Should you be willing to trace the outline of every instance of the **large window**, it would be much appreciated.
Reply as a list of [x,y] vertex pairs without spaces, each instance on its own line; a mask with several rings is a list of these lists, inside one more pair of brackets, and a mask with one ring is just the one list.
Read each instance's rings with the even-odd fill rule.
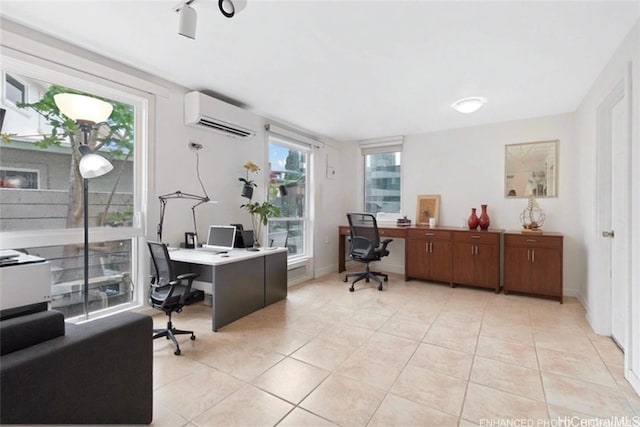
[[364,168],[364,208],[366,212],[375,214],[379,212],[390,213],[401,213],[401,147],[397,146],[388,146],[390,147],[363,148]]
[[[136,127],[145,113],[142,101],[117,89],[86,82],[51,71],[51,81],[42,78],[43,72],[37,69],[30,76],[29,65],[21,62],[18,66],[24,73],[2,71],[7,84],[2,107],[6,109],[0,145],[0,235],[3,249],[18,249],[47,259],[51,266],[51,283],[52,307],[63,312],[68,319],[84,313],[84,260],[82,179],[78,170],[79,155],[78,148],[84,141],[78,125],[62,116],[52,97],[58,93],[71,92],[97,97],[111,103],[114,107],[110,118],[91,133],[88,144],[92,150],[107,158],[115,167],[111,172],[101,177],[89,180],[89,293],[87,311],[91,313],[135,303],[138,298],[133,286],[138,275],[136,264],[137,238],[142,235],[141,224],[134,224],[134,212],[141,210],[140,189],[141,162],[137,160],[142,132]],[[8,89],[11,85],[21,90],[22,98]],[[7,94],[16,105],[5,105]]]
[[268,243],[280,246],[286,241],[290,259],[307,255],[308,241],[307,231],[309,222],[309,166],[311,152],[308,146],[278,139],[272,136],[269,140],[269,163],[270,167],[268,200],[279,207],[281,215],[277,218],[269,219]]

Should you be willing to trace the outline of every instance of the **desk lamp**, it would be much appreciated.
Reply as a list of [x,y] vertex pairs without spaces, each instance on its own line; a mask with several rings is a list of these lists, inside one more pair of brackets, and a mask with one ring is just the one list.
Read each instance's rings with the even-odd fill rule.
[[196,241],[198,241],[195,209],[199,206],[205,203],[218,203],[210,199],[201,179],[199,169],[199,159],[198,150],[202,149],[202,145],[190,141],[189,146],[195,150],[196,150],[196,170],[197,178],[204,194],[204,196],[197,195],[183,192],[179,190],[159,196],[160,204],[160,218],[157,230],[157,240],[162,243],[162,235],[164,218],[167,201],[170,199],[181,199],[196,200],[197,202],[191,207],[194,231]]
[[78,147],[80,154],[79,171],[83,179],[84,248],[84,281],[83,285],[84,311],[85,319],[88,318],[89,300],[89,255],[88,222],[89,218],[88,209],[88,179],[102,176],[113,169],[113,165],[105,158],[92,152],[89,146],[89,136],[97,123],[105,122],[109,117],[113,109],[112,105],[99,99],[79,94],[66,93],[54,94],[54,101],[60,112],[76,122],[83,134],[83,144]]

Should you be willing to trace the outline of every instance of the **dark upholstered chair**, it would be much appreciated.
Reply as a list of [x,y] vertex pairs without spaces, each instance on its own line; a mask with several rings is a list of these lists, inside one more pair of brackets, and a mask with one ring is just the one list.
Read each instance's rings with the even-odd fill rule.
[[[148,299],[149,304],[154,308],[165,312],[168,317],[167,327],[163,329],[154,329],[154,339],[164,337],[172,340],[176,348],[174,355],[180,355],[181,351],[175,335],[190,334],[191,341],[197,338],[192,331],[180,330],[175,328],[172,323],[172,313],[180,313],[185,305],[185,301],[190,297],[193,280],[199,275],[195,273],[188,273],[176,276],[174,272],[173,265],[170,259],[168,249],[164,243],[148,241],[148,245],[154,270],[150,285]],[[186,286],[181,282],[187,281]]]
[[376,219],[374,215],[366,213],[347,213],[350,229],[350,245],[349,254],[351,259],[366,264],[365,271],[356,273],[349,273],[345,275],[344,282],[348,282],[350,277],[355,277],[349,289],[353,293],[355,283],[363,279],[367,282],[373,280],[378,283],[378,288],[380,291],[384,288],[380,277],[384,278],[384,282],[388,281],[388,275],[380,272],[371,271],[369,263],[381,260],[381,258],[388,255],[387,245],[393,240],[389,239],[380,240]]
[[63,313],[52,310],[23,315],[0,321],[0,424],[55,425],[95,425],[99,424],[120,425],[151,424],[153,412],[153,346],[151,336],[153,326],[151,317],[140,313],[125,312],[79,324],[65,323]]

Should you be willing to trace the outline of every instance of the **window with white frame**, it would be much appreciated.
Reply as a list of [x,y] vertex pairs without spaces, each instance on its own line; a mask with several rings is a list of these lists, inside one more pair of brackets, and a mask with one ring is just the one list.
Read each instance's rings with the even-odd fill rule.
[[364,203],[364,211],[375,214],[379,212],[390,213],[401,213],[401,169],[402,147],[401,143],[392,143],[390,144],[362,144],[361,149],[363,157]]
[[[141,299],[134,286],[140,273],[137,261],[141,245],[136,242],[143,235],[142,224],[134,219],[134,212],[141,212],[145,202],[141,200],[144,164],[138,157],[143,151],[145,131],[137,124],[146,123],[147,99],[138,93],[128,93],[124,88],[86,81],[59,71],[44,70],[25,61],[3,59],[3,67],[19,69],[4,69],[5,88],[1,106],[6,109],[3,130],[8,140],[0,143],[0,175],[3,184],[0,188],[0,238],[2,249],[20,249],[48,260],[51,266],[51,284],[52,306],[71,318],[88,311],[91,317],[138,304]],[[77,147],[85,142],[79,130],[64,120],[53,99],[54,94],[64,92],[79,93],[99,98],[112,104],[114,108],[110,118],[91,133],[88,144],[92,150],[107,158],[115,167],[109,174],[89,180],[89,282],[88,299],[83,295],[83,215],[82,180],[77,170],[79,158]],[[23,168],[28,163],[33,169]]]
[[4,97],[6,101],[8,101],[14,105],[21,103],[27,102],[27,84],[18,77],[14,75],[8,73],[4,73]]
[[18,168],[4,167],[0,167],[0,188],[39,189],[39,171],[37,170]]
[[268,244],[275,246],[287,246],[290,259],[307,256],[310,244],[309,237],[309,226],[310,222],[309,201],[310,177],[309,168],[312,152],[309,145],[269,136],[269,175],[268,200],[276,205],[280,211],[280,217],[269,219],[268,237]]

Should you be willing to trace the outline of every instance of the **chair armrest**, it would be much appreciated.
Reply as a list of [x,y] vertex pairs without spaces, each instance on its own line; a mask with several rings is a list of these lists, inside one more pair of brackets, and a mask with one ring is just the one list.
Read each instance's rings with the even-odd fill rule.
[[199,273],[187,273],[179,275],[175,278],[179,281],[184,280],[193,280],[199,276]]
[[393,241],[393,239],[384,239],[380,241],[381,245],[381,249],[384,250],[386,249],[387,245]]

